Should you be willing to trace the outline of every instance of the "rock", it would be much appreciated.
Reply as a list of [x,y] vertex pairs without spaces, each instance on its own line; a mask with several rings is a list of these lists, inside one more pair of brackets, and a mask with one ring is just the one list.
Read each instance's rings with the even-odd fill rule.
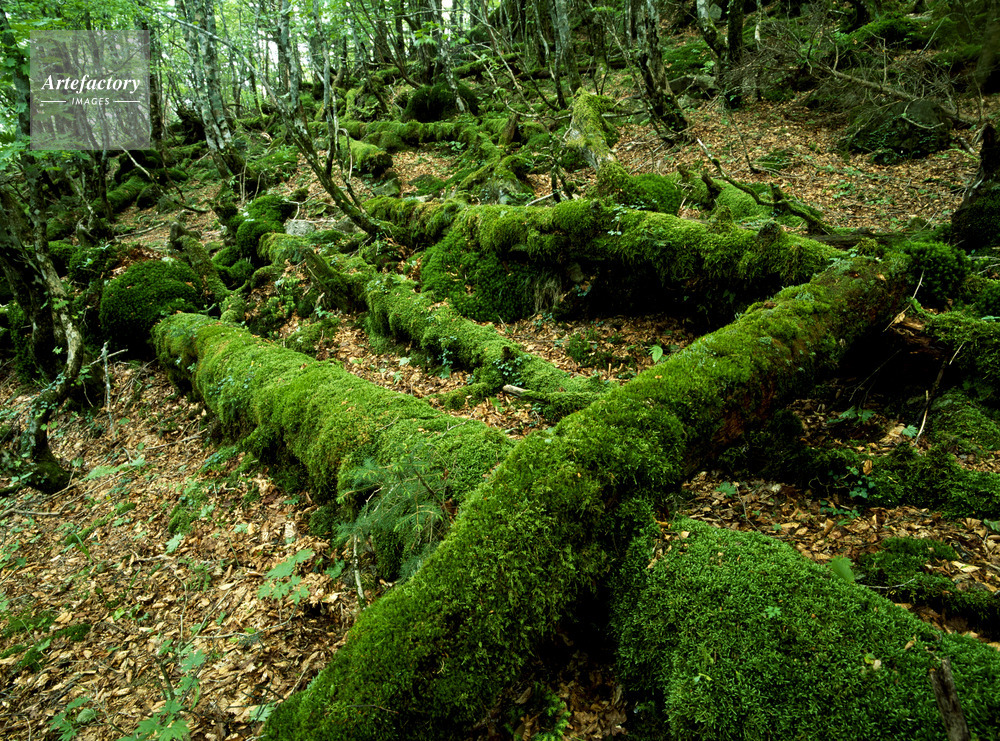
[[312,233],[316,231],[316,227],[310,222],[303,220],[288,220],[284,226],[285,234],[296,236],[304,236]]
[[914,159],[949,148],[951,140],[951,119],[939,103],[926,99],[910,102],[900,102],[876,113],[866,120],[848,140],[848,147],[852,152],[874,152],[874,160],[881,164],[892,164],[907,159]]

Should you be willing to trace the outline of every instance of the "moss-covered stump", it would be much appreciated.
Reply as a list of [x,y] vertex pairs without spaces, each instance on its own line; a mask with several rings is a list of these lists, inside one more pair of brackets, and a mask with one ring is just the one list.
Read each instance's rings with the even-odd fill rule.
[[761,420],[874,325],[880,328],[907,294],[897,265],[856,260],[824,273],[809,284],[788,289],[725,328],[703,338],[549,430],[526,437],[465,503],[448,537],[413,578],[362,612],[345,645],[311,685],[276,708],[264,730],[265,739],[463,739],[469,726],[481,719],[561,619],[608,574],[621,549],[613,538],[615,510],[624,499],[663,497],[709,457]]
[[576,96],[573,104],[571,122],[565,138],[567,148],[577,151],[587,162],[592,167],[599,172],[605,164],[616,160],[611,148],[617,141],[617,134],[604,118],[604,114],[614,106],[614,101],[609,98],[582,92]]
[[621,677],[639,705],[629,724],[630,739],[759,739],[763,738],[942,739],[942,723],[927,675],[949,658],[961,702],[974,739],[1000,739],[1000,653],[970,638],[943,634],[888,600],[804,558],[792,548],[762,534],[721,530],[693,520],[676,521],[665,539],[639,538],[632,545],[615,608]]
[[769,295],[782,286],[806,281],[840,253],[836,249],[783,231],[777,224],[768,224],[757,233],[739,228],[722,215],[709,225],[666,214],[609,206],[602,201],[573,200],[549,208],[484,206],[467,208],[460,213],[445,238],[427,250],[421,275],[426,289],[448,298],[461,314],[480,321],[514,321],[552,308],[567,313],[584,307],[599,312],[661,309],[672,301],[683,302],[713,322],[726,321],[752,301]]
[[247,330],[198,315],[182,314],[167,318],[155,328],[154,339],[159,361],[177,385],[192,388],[233,435],[249,435],[248,445],[259,458],[287,464],[313,490],[319,502],[334,502],[339,480],[350,481],[355,468],[367,460],[389,466],[419,442],[431,446],[450,464],[452,492],[459,502],[508,451],[512,444],[500,433],[472,420],[458,420],[413,397],[378,387],[347,372],[338,364],[320,361],[254,337]]
[[196,311],[204,306],[202,283],[196,273],[185,263],[175,260],[152,260],[133,264],[124,273],[108,282],[102,292],[99,315],[102,334],[115,346],[143,354],[148,351],[150,330],[163,317],[178,311]]
[[393,166],[392,158],[389,153],[373,144],[341,135],[340,140],[340,160],[362,174],[369,174],[377,177]]

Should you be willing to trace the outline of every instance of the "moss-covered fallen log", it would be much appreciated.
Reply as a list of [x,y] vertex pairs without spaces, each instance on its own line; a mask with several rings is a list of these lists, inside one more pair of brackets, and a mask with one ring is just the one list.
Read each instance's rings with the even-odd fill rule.
[[783,286],[807,281],[841,253],[833,248],[787,232],[773,222],[755,232],[739,228],[723,213],[707,224],[665,214],[609,205],[602,200],[573,200],[550,207],[471,206],[458,213],[445,237],[426,251],[421,276],[425,289],[450,299],[459,313],[480,321],[513,321],[547,310],[573,311],[584,306],[603,312],[663,308],[675,300],[708,316],[726,321],[752,301],[770,295]]
[[307,271],[320,287],[326,307],[367,311],[368,331],[409,343],[442,365],[459,367],[474,372],[470,385],[449,394],[445,401],[450,406],[463,407],[467,400],[477,402],[511,384],[527,390],[526,398],[540,405],[546,417],[555,419],[582,408],[594,401],[607,387],[600,379],[575,377],[557,368],[542,358],[526,352],[490,325],[480,325],[462,316],[446,303],[419,292],[419,284],[400,275],[381,273],[360,257],[331,256],[312,251],[307,238],[280,234],[270,234],[261,239],[260,255],[276,264],[304,261]]
[[377,386],[352,375],[337,363],[319,361],[254,337],[247,330],[198,315],[176,314],[160,322],[153,332],[158,359],[176,385],[194,390],[232,435],[247,436],[247,445],[262,460],[275,460],[299,474],[300,485],[308,485],[321,503],[333,500],[342,481],[348,490],[355,470],[368,459],[382,466],[392,465],[419,445],[430,445],[450,466],[450,489],[456,501],[461,501],[507,453],[513,444],[499,432],[473,420],[460,420],[438,411],[424,401]]
[[622,681],[631,690],[638,713],[629,719],[629,738],[668,739],[833,738],[847,740],[943,739],[942,723],[928,677],[948,658],[972,739],[1000,739],[1000,652],[969,637],[944,634],[878,594],[834,572],[807,560],[791,547],[765,535],[718,529],[701,522],[680,520],[663,537],[657,532],[636,539],[624,564],[614,611]]
[[737,322],[701,339],[551,429],[526,437],[465,503],[449,535],[415,577],[364,611],[345,645],[307,689],[289,698],[273,712],[263,733],[266,739],[458,739],[484,715],[574,604],[606,576],[622,550],[613,540],[615,512],[623,500],[662,498],[707,459],[771,413],[774,408],[810,382],[821,368],[837,361],[854,340],[893,313],[906,294],[899,265],[846,259],[805,285],[794,287],[747,311]]

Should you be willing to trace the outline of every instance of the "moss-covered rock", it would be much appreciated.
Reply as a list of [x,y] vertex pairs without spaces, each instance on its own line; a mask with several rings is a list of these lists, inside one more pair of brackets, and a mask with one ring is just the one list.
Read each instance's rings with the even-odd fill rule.
[[348,137],[340,136],[340,156],[345,165],[350,165],[358,172],[378,177],[392,166],[392,158],[389,153],[373,144]]
[[124,273],[108,282],[101,297],[100,322],[103,334],[112,345],[141,354],[148,352],[150,345],[150,329],[164,317],[179,311],[196,311],[204,306],[203,291],[200,279],[188,265],[176,260],[153,260],[133,264]]
[[980,739],[1000,739],[1000,653],[972,639],[938,631],[882,597],[804,558],[791,547],[761,534],[718,529],[694,520],[675,521],[665,538],[641,537],[632,543],[615,607],[621,677],[637,703],[636,715],[630,719],[629,735],[641,739],[833,738],[842,739],[939,739],[941,720],[927,675],[948,658],[970,730]]

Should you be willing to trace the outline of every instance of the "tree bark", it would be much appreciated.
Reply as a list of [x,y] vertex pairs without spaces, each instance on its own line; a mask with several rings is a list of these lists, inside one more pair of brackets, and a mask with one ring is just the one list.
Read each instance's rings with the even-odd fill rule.
[[892,315],[908,294],[901,263],[881,264],[859,259],[780,294],[744,314],[737,322],[701,339],[550,430],[526,437],[465,503],[448,537],[411,580],[368,608],[352,628],[347,643],[309,687],[278,706],[265,727],[264,739],[459,739],[482,718],[575,603],[605,578],[621,548],[615,541],[615,513],[620,503],[636,498],[658,501],[713,455],[728,446],[810,382],[820,370],[837,361],[853,342]]

